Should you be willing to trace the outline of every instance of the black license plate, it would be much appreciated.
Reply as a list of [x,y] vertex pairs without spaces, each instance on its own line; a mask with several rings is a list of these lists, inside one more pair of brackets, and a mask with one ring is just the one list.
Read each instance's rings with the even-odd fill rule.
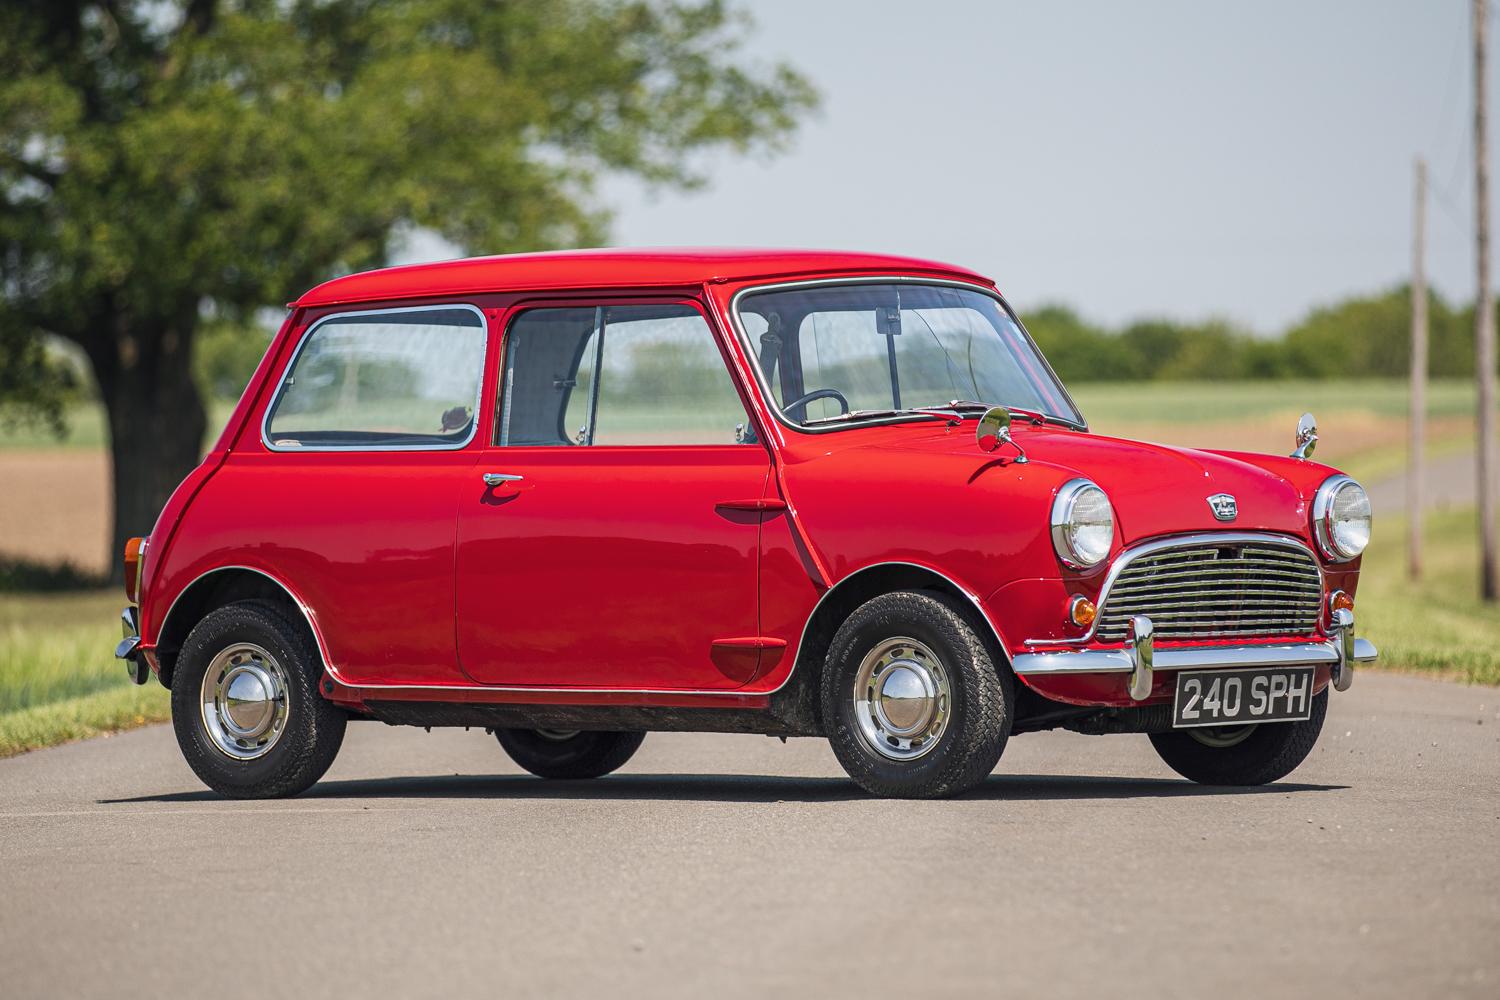
[[1193,671],[1182,671],[1177,674],[1173,719],[1174,728],[1306,720],[1310,717],[1313,697],[1314,669],[1311,665],[1285,668]]

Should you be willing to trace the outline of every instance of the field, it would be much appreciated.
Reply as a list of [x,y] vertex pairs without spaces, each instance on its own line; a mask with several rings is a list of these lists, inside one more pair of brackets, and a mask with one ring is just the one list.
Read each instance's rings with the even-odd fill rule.
[[[1405,385],[1391,381],[1372,382],[1087,384],[1075,387],[1075,397],[1095,431],[1168,443],[1282,453],[1289,451],[1297,414],[1310,409],[1319,417],[1322,438],[1316,458],[1342,467],[1369,484],[1401,472],[1405,459]],[[137,689],[112,656],[123,595],[114,590],[56,593],[0,592],[0,755],[166,718],[166,692],[154,683]],[[1360,631],[1382,648],[1381,669],[1435,673],[1461,680],[1500,685],[1500,612],[1477,601],[1472,510],[1441,510],[1428,515],[1427,577],[1417,586],[1404,577],[1404,525],[1399,517],[1381,518],[1366,558],[1357,611]],[[0,474],[8,485],[0,497],[0,557],[45,567],[68,562],[86,576],[105,568],[108,514],[103,429],[98,413],[80,409],[60,443],[36,432],[0,434]],[[1439,381],[1431,389],[1430,454],[1435,457],[1469,448],[1473,400],[1469,385]],[[216,435],[231,407],[220,403],[212,415],[210,436]]]

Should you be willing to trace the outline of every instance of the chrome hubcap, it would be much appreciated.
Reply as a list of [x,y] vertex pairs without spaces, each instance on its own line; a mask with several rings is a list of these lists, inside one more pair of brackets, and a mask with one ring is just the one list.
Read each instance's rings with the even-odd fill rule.
[[862,739],[873,751],[889,759],[903,761],[920,757],[935,747],[946,730],[951,713],[951,691],[949,677],[945,667],[929,647],[908,637],[896,637],[879,643],[863,658],[856,676],[853,693],[854,713]]
[[252,644],[240,643],[227,647],[214,658],[204,676],[200,700],[204,727],[211,740],[220,751],[235,759],[248,760],[262,756],[274,746],[284,730],[288,713],[287,681],[285,672],[277,660],[263,648]]
[[1188,730],[1197,741],[1206,746],[1216,748],[1225,748],[1235,746],[1249,738],[1257,728],[1256,724],[1206,727],[1193,728]]
[[563,742],[570,740],[576,737],[580,734],[580,730],[537,729],[533,731],[539,736],[550,741]]

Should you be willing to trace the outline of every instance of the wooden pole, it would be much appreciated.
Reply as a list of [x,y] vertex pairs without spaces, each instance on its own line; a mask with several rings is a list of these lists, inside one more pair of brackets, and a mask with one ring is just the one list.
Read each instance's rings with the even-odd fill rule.
[[1409,430],[1410,434],[1407,493],[1408,529],[1408,574],[1412,580],[1420,579],[1422,570],[1423,478],[1426,402],[1426,386],[1428,375],[1428,324],[1424,253],[1426,186],[1427,180],[1425,163],[1420,157],[1415,160],[1415,178],[1411,291],[1411,332],[1409,410]]
[[1476,364],[1478,383],[1478,466],[1477,479],[1481,551],[1481,595],[1486,602],[1495,602],[1497,595],[1496,550],[1496,518],[1494,480],[1496,457],[1495,369],[1496,362],[1494,301],[1490,283],[1488,158],[1486,96],[1487,0],[1472,0],[1474,47],[1474,131],[1476,246],[1478,289],[1476,305]]

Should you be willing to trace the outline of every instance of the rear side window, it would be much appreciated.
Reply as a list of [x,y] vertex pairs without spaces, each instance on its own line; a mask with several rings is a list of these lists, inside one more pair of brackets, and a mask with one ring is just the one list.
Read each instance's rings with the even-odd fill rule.
[[691,445],[747,443],[751,438],[746,412],[705,319],[695,308],[680,303],[530,310],[518,316],[508,330],[497,443],[504,445]]
[[365,450],[403,448],[459,448],[473,438],[487,336],[481,313],[471,306],[445,306],[339,314],[320,321],[307,333],[272,404],[263,429],[266,443],[275,450],[313,449]]

